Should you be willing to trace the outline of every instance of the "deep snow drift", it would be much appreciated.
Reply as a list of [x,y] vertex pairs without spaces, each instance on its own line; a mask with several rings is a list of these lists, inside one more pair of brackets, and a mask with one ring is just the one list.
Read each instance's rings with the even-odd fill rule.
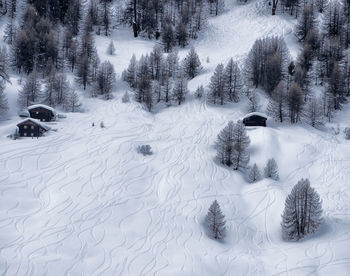
[[[272,124],[267,128],[249,128],[251,163],[256,162],[261,170],[269,158],[275,157],[280,169],[280,181],[265,180],[249,185],[243,175],[216,163],[214,145],[218,132],[231,120],[237,120],[245,114],[244,102],[223,107],[213,107],[190,96],[185,104],[164,109],[156,114],[150,114],[138,104],[120,102],[126,87],[120,82],[113,101],[85,99],[84,104],[87,112],[79,114],[67,114],[67,118],[50,124],[53,130],[43,138],[10,140],[6,136],[20,119],[15,117],[0,124],[0,213],[0,273],[4,275],[337,275],[347,275],[350,270],[350,219],[350,190],[347,183],[350,178],[350,147],[343,134],[332,131],[331,127],[343,129],[347,126],[350,113],[350,106],[336,116],[335,121],[322,131],[304,125],[284,126]],[[237,6],[224,15],[210,20],[208,28],[200,40],[194,42],[206,72],[188,84],[192,92],[200,84],[207,84],[211,74],[217,63],[227,61],[231,56],[240,59],[247,53],[257,37],[269,34],[283,34],[288,42],[293,40],[292,29],[294,20],[278,16],[272,17],[259,12],[258,3],[254,2],[245,6]],[[281,239],[280,223],[285,197],[301,177],[308,177],[322,198],[325,222],[317,235],[300,242],[286,242]],[[119,75],[126,68],[133,52],[138,56],[151,51],[154,42],[133,39],[131,31],[120,30],[113,33],[117,54],[112,57],[104,55],[110,38],[97,38],[97,47],[102,60],[110,59]],[[228,235],[224,243],[208,238],[202,222],[213,199],[218,200],[227,219]],[[151,144],[154,154],[150,156],[139,155],[136,150],[141,144]],[[10,99],[14,99],[18,85],[14,81],[14,86],[7,89]],[[295,43],[291,51],[295,54],[298,48]],[[102,120],[106,128],[98,127]],[[210,64],[204,61],[210,56]]]

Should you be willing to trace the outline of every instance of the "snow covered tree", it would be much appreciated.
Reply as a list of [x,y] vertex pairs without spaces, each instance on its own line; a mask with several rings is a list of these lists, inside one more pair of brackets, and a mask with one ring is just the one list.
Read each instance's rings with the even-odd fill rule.
[[246,135],[246,130],[244,125],[241,121],[237,121],[233,129],[233,138],[234,144],[232,154],[232,160],[233,170],[237,170],[241,168],[245,168],[249,162],[250,156],[248,149],[249,143],[250,145],[250,140],[247,134]]
[[224,94],[226,94],[230,102],[238,102],[239,100],[239,96],[241,92],[243,86],[241,74],[238,64],[231,58],[226,66],[224,70],[223,81],[224,79]]
[[107,54],[110,55],[115,55],[115,52],[116,50],[112,39],[107,49]]
[[261,177],[259,169],[256,163],[254,163],[254,164],[251,168],[248,174],[248,181],[251,183],[253,183],[259,180],[260,180]]
[[187,81],[183,76],[179,76],[175,81],[175,84],[172,92],[172,96],[173,98],[178,104],[179,105],[184,102],[187,94],[188,94]]
[[345,80],[343,72],[340,69],[337,63],[335,61],[332,72],[330,76],[327,81],[328,85],[327,90],[328,95],[332,102],[333,108],[335,110],[339,110],[341,109],[343,104],[346,100],[345,95]]
[[214,200],[210,207],[208,212],[206,216],[206,221],[208,229],[210,232],[211,236],[215,239],[221,240],[221,239],[225,238],[226,233],[226,229],[225,225],[226,223],[224,214],[222,212],[217,200]]
[[76,112],[80,110],[81,104],[79,100],[79,96],[75,90],[74,89],[70,89],[67,95],[67,99],[65,104],[66,110],[72,112]]
[[4,35],[3,37],[5,42],[9,44],[10,45],[12,45],[16,35],[17,29],[15,22],[15,19],[11,18],[10,18],[8,23],[7,23],[4,31]]
[[323,116],[322,109],[322,104],[320,100],[318,98],[314,97],[307,102],[305,110],[305,118],[309,124],[313,127],[315,127],[322,124],[322,114]]
[[258,94],[254,91],[252,91],[248,96],[248,112],[258,112],[260,109],[259,98]]
[[162,39],[164,51],[167,53],[171,52],[172,49],[174,45],[174,32],[173,27],[171,23],[169,18],[167,18],[163,21],[165,21],[162,25]]
[[314,10],[313,6],[309,5],[305,5],[303,9],[301,15],[298,20],[298,24],[296,26],[295,33],[299,41],[304,41],[309,31],[313,29],[314,28],[316,24]]
[[4,92],[4,85],[2,82],[0,85],[0,118],[2,118],[6,113],[9,108],[8,105],[8,101],[6,96]]
[[289,115],[290,122],[293,124],[293,123],[297,123],[300,121],[303,108],[304,100],[303,102],[302,90],[299,85],[295,82],[292,82],[292,83],[287,95],[287,103]]
[[189,52],[187,56],[185,58],[183,62],[183,69],[186,75],[189,79],[193,79],[195,77],[200,73],[202,66],[199,58],[198,55],[193,47],[192,47]]
[[140,60],[139,61],[137,71],[137,75],[136,77],[137,81],[135,93],[135,97],[136,101],[141,103],[145,101],[145,96],[147,91],[147,94],[151,88],[151,74],[149,68],[149,56],[147,55],[145,56],[141,56]]
[[216,68],[212,77],[211,77],[209,86],[210,90],[208,96],[209,101],[215,104],[218,104],[223,105],[227,100],[226,94],[224,92],[224,68],[223,64],[219,64]]
[[79,59],[78,66],[76,76],[77,74],[76,81],[81,85],[82,85],[84,90],[86,89],[87,85],[91,84],[90,78],[91,74],[91,64],[88,56],[86,55],[88,54],[84,54],[79,57]]
[[96,88],[98,91],[100,95],[104,95],[107,100],[111,99],[112,95],[111,95],[114,85],[116,81],[116,77],[113,65],[108,61],[106,61],[101,64],[97,74]]
[[233,162],[232,163],[232,158],[234,143],[233,131],[235,126],[233,121],[230,121],[228,124],[218,135],[216,143],[217,153],[217,157],[220,162],[228,166],[231,166]]
[[128,67],[123,73],[123,80],[127,82],[130,86],[130,87],[135,88],[136,86],[136,79],[137,67],[137,63],[136,56],[133,54]]
[[130,97],[128,91],[126,91],[123,96],[122,98],[122,102],[125,103],[131,102],[130,101]]
[[289,52],[287,47],[284,41],[281,37],[274,36],[256,40],[246,59],[244,70],[247,78],[256,88],[260,85],[269,93],[271,93],[283,78],[289,62]]
[[282,217],[282,235],[287,240],[299,240],[308,235],[315,233],[318,229],[322,222],[322,203],[318,194],[310,185],[309,179],[301,179],[293,188],[291,192],[288,196],[285,203],[285,208]]
[[267,108],[267,114],[273,118],[277,121],[281,123],[284,122],[287,115],[286,99],[287,95],[285,83],[281,81],[274,90],[271,95]]
[[29,74],[23,87],[19,92],[18,97],[18,103],[21,108],[26,107],[33,104],[38,102],[41,96],[41,85],[38,78],[36,70]]
[[264,176],[267,178],[271,178],[277,181],[279,178],[278,167],[276,162],[274,158],[270,158],[272,159],[269,159],[264,169]]
[[229,166],[233,165],[233,169],[236,170],[246,167],[249,161],[249,156],[248,147],[250,143],[250,140],[246,133],[245,127],[241,121],[238,121],[235,125],[231,120],[228,124],[219,134],[216,141],[217,155],[218,160],[223,164]]

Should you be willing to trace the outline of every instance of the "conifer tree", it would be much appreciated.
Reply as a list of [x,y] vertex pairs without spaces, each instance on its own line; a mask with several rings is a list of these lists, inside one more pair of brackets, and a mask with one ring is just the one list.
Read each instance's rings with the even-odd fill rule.
[[215,239],[221,240],[221,239],[225,238],[226,233],[226,229],[225,224],[226,224],[225,217],[222,212],[217,200],[214,200],[209,209],[208,213],[206,217],[206,221],[208,229],[210,232],[211,236]]
[[115,55],[115,47],[113,41],[112,39],[108,47],[107,52],[108,55]]
[[282,234],[285,239],[290,240],[299,240],[308,235],[315,233],[318,229],[322,222],[322,203],[318,194],[310,185],[309,179],[301,179],[293,188],[291,192],[286,199],[284,211],[282,217]]
[[183,69],[186,75],[189,79],[192,79],[197,76],[200,72],[202,67],[201,68],[201,63],[197,54],[194,48],[192,47],[184,60],[183,65]]
[[229,98],[225,97],[229,95],[224,93],[224,68],[223,64],[219,64],[216,68],[212,77],[211,78],[209,86],[210,89],[209,94],[209,99],[212,103],[217,104],[223,105],[227,100]]
[[172,96],[173,98],[178,104],[179,105],[184,102],[187,94],[188,94],[187,81],[183,76],[179,76],[175,81],[175,84],[172,92]]
[[254,164],[250,170],[248,176],[248,181],[251,183],[253,183],[259,180],[260,180],[261,177],[259,169],[256,163],[254,163]]
[[271,178],[277,181],[279,178],[278,167],[276,162],[274,158],[270,158],[272,159],[269,159],[265,167],[264,172],[264,176],[267,178]]
[[233,139],[234,143],[232,155],[232,160],[233,170],[237,170],[241,168],[245,168],[249,162],[250,156],[248,149],[249,143],[250,145],[250,140],[247,134],[246,135],[246,130],[244,125],[241,121],[237,121],[237,122],[234,127],[233,132]]
[[0,83],[0,119],[1,117],[2,119],[8,110],[9,109],[8,102],[7,98],[4,91],[4,84],[2,83]]
[[38,78],[36,70],[34,70],[29,74],[23,87],[19,92],[18,99],[18,103],[21,108],[34,104],[38,102],[41,96],[41,85]]
[[226,66],[224,70],[223,81],[224,79],[224,94],[226,94],[230,102],[238,102],[239,100],[239,96],[241,92],[243,86],[242,82],[241,73],[237,63],[233,61],[232,57]]

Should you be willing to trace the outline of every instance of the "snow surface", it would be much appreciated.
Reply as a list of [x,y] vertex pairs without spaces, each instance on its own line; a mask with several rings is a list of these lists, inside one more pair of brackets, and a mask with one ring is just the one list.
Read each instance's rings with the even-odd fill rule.
[[[38,139],[11,140],[5,137],[18,122],[16,115],[0,123],[0,274],[5,275],[348,275],[350,270],[350,188],[348,184],[350,177],[350,142],[344,139],[342,131],[349,124],[350,106],[336,115],[335,122],[320,131],[304,125],[276,125],[268,128],[254,127],[247,130],[250,140],[251,164],[256,163],[261,170],[269,158],[275,158],[280,168],[280,182],[265,179],[254,184],[248,184],[243,175],[215,162],[214,144],[218,133],[229,121],[241,118],[246,112],[243,102],[223,107],[215,107],[189,97],[185,104],[164,109],[152,115],[135,102],[122,103],[121,98],[127,86],[119,82],[114,100],[108,101],[85,98],[84,103],[86,113],[68,113],[66,119],[51,123],[58,130]],[[270,16],[261,11],[260,2],[253,2],[244,6],[237,5],[224,15],[210,20],[208,28],[200,40],[194,43],[203,62],[205,72],[188,84],[192,92],[199,84],[207,84],[217,63],[227,61],[231,56],[240,59],[247,53],[256,38],[270,34],[283,34],[293,50],[298,48],[291,33],[294,21],[288,17]],[[322,198],[325,222],[317,235],[300,242],[286,242],[281,239],[280,223],[285,199],[293,186],[302,177],[308,177]],[[116,56],[105,55],[110,38],[97,38],[97,47],[101,60],[108,59],[114,64],[118,75],[125,69],[133,53],[139,56],[151,51],[154,42],[132,38],[132,30],[118,30],[112,36],[116,48]],[[224,242],[217,242],[208,237],[202,222],[213,199],[218,200],[227,220],[228,236]],[[150,156],[142,156],[135,151],[141,144],[150,144],[154,153]],[[19,88],[15,80],[7,89],[10,102],[15,106],[15,93]],[[206,56],[210,56],[210,63],[205,63]],[[102,120],[106,128],[98,127]],[[183,57],[188,50],[179,52]]]

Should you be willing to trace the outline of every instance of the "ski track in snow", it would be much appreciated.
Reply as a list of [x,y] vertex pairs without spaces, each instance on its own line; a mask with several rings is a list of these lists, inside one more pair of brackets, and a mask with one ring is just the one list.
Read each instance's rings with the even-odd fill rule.
[[[184,105],[167,108],[155,114],[150,114],[134,103],[122,104],[120,92],[115,100],[94,104],[88,113],[68,114],[68,118],[52,124],[59,130],[39,139],[21,139],[14,141],[1,137],[0,158],[0,205],[0,274],[5,275],[331,275],[346,275],[350,268],[350,232],[350,188],[346,185],[350,175],[350,163],[348,146],[340,136],[303,127],[258,128],[249,130],[253,149],[251,159],[262,167],[270,156],[276,157],[281,165],[281,182],[266,179],[256,184],[247,184],[241,174],[219,165],[215,160],[214,142],[219,131],[231,120],[236,120],[244,114],[239,108],[213,107],[190,98]],[[202,60],[209,56],[212,62],[204,66],[211,72],[219,62],[225,62],[232,56],[241,61],[257,37],[279,33],[292,40],[293,20],[280,16],[270,17],[263,11],[260,0],[233,9],[220,17],[211,19],[201,39],[194,42]],[[308,177],[323,199],[325,223],[319,234],[298,244],[281,241],[279,224],[285,197],[301,177]],[[215,199],[219,201],[227,220],[228,236],[224,244],[211,240],[202,225],[210,203]],[[150,144],[154,152],[152,156],[142,156],[135,151],[139,144]],[[132,53],[127,57],[118,56],[117,73],[126,67]],[[139,40],[137,46],[147,53],[152,47],[152,43]],[[124,47],[132,44],[122,41],[116,46]],[[189,87],[194,87],[198,80],[193,80]],[[241,22],[246,28],[240,28],[236,22]],[[106,128],[98,127],[102,120]]]

